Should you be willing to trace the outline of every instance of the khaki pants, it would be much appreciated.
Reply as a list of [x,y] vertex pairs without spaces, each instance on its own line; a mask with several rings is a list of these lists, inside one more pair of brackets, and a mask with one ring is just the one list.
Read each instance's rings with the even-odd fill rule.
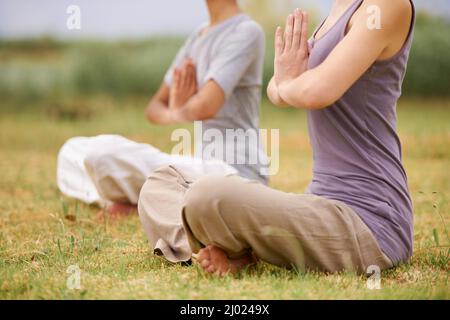
[[188,260],[193,252],[197,252],[203,247],[210,244],[220,247],[231,257],[238,257],[253,251],[262,260],[275,265],[289,268],[295,267],[301,270],[313,270],[331,272],[350,270],[364,273],[369,265],[376,265],[382,270],[392,267],[392,262],[383,254],[371,232],[352,209],[341,202],[327,199],[312,195],[302,195],[282,192],[235,175],[214,174],[210,175],[193,176],[172,166],[157,170],[147,181],[142,188],[139,203],[139,213],[150,242],[156,251],[162,253],[169,261],[176,262]]

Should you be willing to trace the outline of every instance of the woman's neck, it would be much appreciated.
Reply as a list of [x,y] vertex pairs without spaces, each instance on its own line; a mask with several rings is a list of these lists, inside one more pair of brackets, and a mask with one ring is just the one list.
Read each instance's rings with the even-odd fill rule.
[[351,4],[356,0],[334,0],[334,1],[331,8],[329,16],[330,19],[327,19],[334,21],[334,18],[337,18],[342,15],[343,12],[351,6]]
[[333,6],[339,8],[345,7],[343,8],[345,8],[350,6],[355,0],[334,0],[334,2]]
[[228,0],[208,0],[206,1],[210,19],[210,26],[213,26],[222,22],[237,14],[242,13],[236,1]]

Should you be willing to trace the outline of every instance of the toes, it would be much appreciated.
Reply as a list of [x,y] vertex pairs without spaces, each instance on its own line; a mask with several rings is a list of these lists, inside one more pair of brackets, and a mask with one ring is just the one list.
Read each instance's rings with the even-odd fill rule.
[[204,260],[210,260],[210,257],[209,250],[205,248],[203,249],[201,249],[198,254],[198,261],[200,262]]
[[225,252],[221,249],[217,247],[212,245],[208,245],[207,247],[200,250],[198,254],[198,261],[205,272],[221,277],[227,276],[230,272],[230,262]]
[[219,274],[220,277],[225,277],[229,275],[231,273],[228,271],[224,271],[222,270]]
[[212,273],[211,274],[216,272],[217,270],[215,266],[211,264],[210,266],[206,268],[206,270],[208,273]]
[[200,261],[202,262],[200,263],[203,268],[206,269],[211,265],[211,264],[210,260],[206,259],[202,260],[204,261]]
[[217,247],[213,246],[210,249],[210,251],[211,263],[216,266],[216,270],[218,271],[217,275],[222,276],[228,273],[229,269],[229,260],[225,252],[221,249]]

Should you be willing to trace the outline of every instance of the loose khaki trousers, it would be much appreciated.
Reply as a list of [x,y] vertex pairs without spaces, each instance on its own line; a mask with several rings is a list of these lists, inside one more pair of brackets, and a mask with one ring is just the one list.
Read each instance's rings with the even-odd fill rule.
[[336,272],[346,270],[365,273],[369,266],[377,266],[382,270],[392,267],[392,263],[381,250],[372,233],[353,210],[343,203],[312,195],[303,195],[277,191],[262,184],[233,175],[215,174],[198,176],[178,169],[173,165],[159,169],[152,174],[142,188],[138,205],[139,214],[150,243],[157,253],[164,255],[169,261],[176,262],[186,261],[203,247],[210,244],[220,247],[232,258],[241,256],[253,251],[261,260],[282,267],[329,272]]

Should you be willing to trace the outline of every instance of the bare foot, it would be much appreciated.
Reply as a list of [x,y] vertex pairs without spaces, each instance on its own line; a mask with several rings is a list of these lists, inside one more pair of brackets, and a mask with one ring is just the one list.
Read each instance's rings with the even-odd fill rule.
[[201,249],[198,254],[198,261],[204,270],[205,272],[219,276],[224,276],[228,274],[234,275],[244,268],[252,264],[256,263],[256,257],[252,254],[240,258],[234,259],[230,259],[223,250],[213,245],[210,245],[205,248]]
[[112,218],[117,218],[129,216],[136,213],[137,211],[137,207],[136,205],[120,203],[113,203],[105,208],[105,209],[100,210],[96,217],[98,219],[104,218],[106,214],[107,215]]

